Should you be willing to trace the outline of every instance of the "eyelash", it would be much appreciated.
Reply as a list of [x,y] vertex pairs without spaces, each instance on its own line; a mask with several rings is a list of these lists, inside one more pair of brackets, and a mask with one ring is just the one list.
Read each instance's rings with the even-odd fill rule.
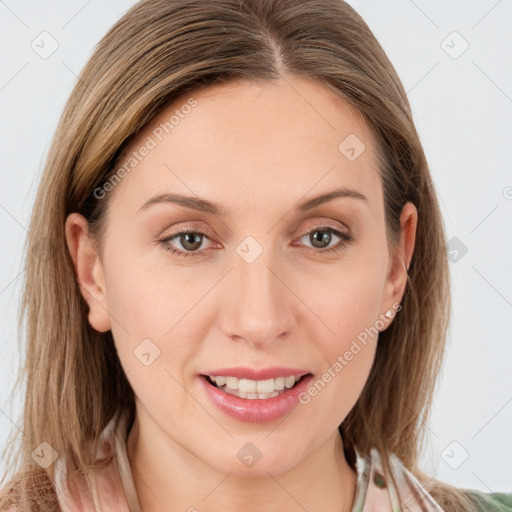
[[[299,240],[310,234],[317,231],[321,231],[333,233],[341,239],[339,245],[326,249],[322,249],[308,248],[317,253],[334,253],[345,249],[348,244],[353,241],[353,236],[348,233],[340,231],[330,226],[320,226],[311,230],[299,238]],[[164,247],[162,248],[174,255],[182,257],[193,257],[201,255],[201,251],[182,251],[173,247],[168,245],[170,241],[184,234],[198,234],[209,239],[207,233],[200,230],[186,230],[176,232],[171,235],[157,241]]]

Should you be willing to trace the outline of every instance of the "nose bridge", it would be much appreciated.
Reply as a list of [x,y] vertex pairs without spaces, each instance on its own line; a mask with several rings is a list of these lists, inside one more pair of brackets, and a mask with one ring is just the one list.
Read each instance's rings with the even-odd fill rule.
[[272,250],[268,248],[263,249],[259,255],[253,261],[246,255],[257,249],[250,240],[248,245],[240,244],[234,259],[234,267],[231,273],[230,286],[224,311],[222,327],[226,335],[238,339],[242,338],[254,346],[262,346],[270,344],[278,338],[291,330],[293,323],[293,296],[283,283],[284,279],[280,276],[279,265]]

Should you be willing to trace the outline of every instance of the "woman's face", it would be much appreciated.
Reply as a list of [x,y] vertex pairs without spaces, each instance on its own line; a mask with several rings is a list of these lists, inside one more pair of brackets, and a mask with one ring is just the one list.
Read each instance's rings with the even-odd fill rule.
[[[241,475],[280,474],[333,440],[338,426],[357,402],[369,374],[377,345],[376,327],[384,330],[391,321],[383,315],[401,301],[405,283],[405,267],[414,247],[415,211],[411,204],[404,209],[401,223],[406,226],[396,258],[389,256],[385,230],[383,191],[376,163],[374,139],[362,120],[344,102],[319,83],[292,76],[275,82],[226,84],[198,90],[161,112],[143,131],[118,163],[119,179],[96,193],[100,201],[105,194],[111,194],[101,261],[92,252],[84,265],[82,285],[90,307],[89,321],[99,332],[111,329],[121,362],[137,398],[137,422],[148,443],[164,439],[217,470]],[[297,393],[296,387],[274,398],[238,398],[207,383],[204,374],[260,380],[295,374],[311,374]],[[282,387],[282,378],[255,387],[261,391]],[[329,195],[344,189],[353,193]],[[227,379],[236,388],[236,379]]]

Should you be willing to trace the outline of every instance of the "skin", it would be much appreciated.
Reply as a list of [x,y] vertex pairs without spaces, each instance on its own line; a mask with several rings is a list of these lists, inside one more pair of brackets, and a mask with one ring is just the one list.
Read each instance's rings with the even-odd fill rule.
[[[349,349],[356,336],[401,300],[406,284],[406,272],[413,253],[417,219],[417,209],[408,202],[401,214],[402,230],[397,251],[390,256],[385,234],[383,190],[376,163],[374,138],[360,116],[325,86],[301,77],[289,76],[274,82],[225,84],[201,89],[192,94],[199,104],[112,190],[102,256],[89,239],[86,219],[74,212],[66,221],[66,235],[82,292],[89,305],[89,323],[98,331],[112,330],[119,356],[136,396],[136,420],[128,436],[127,449],[139,499],[145,512],[164,510],[259,511],[350,511],[354,498],[356,475],[343,456],[343,443],[337,429],[359,398],[373,363],[378,337],[371,338],[358,354],[306,405],[300,405],[283,419],[259,424],[239,421],[223,414],[207,397],[197,375],[218,368],[236,366],[292,366],[314,372],[315,380]],[[159,203],[138,211],[150,197],[167,192],[197,196],[222,205],[230,214],[222,217],[169,203]],[[159,241],[178,228],[207,232],[194,257],[171,255]],[[368,201],[348,197],[335,199],[307,212],[295,211],[296,203],[341,186],[349,187],[365,195]],[[339,251],[321,252],[344,243],[335,233],[324,245],[314,245],[314,233],[326,223],[355,237]],[[130,151],[139,149],[154,129],[187,101],[188,97],[163,110],[133,142]],[[349,134],[356,134],[367,148],[352,162],[337,147]],[[161,354],[147,367],[132,354],[141,341],[150,338]],[[262,254],[249,265],[235,250],[250,235],[264,248]],[[240,462],[236,452],[249,441],[263,454],[251,469]],[[166,245],[184,251],[191,248],[177,237]]]

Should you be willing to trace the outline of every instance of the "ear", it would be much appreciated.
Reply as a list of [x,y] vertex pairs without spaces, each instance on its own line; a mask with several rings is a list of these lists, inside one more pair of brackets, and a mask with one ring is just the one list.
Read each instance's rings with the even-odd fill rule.
[[407,274],[414,250],[415,244],[417,221],[417,209],[411,202],[407,202],[403,207],[400,218],[400,222],[401,230],[398,245],[393,256],[390,261],[385,286],[385,291],[383,295],[382,308],[384,316],[388,310],[394,311],[392,315],[386,319],[386,327],[388,326],[389,318],[393,318],[396,313],[396,308],[392,305],[399,305],[402,299],[407,282]]
[[110,318],[108,313],[106,288],[104,279],[103,266],[92,241],[89,236],[87,220],[81,215],[77,213],[72,213],[66,219],[65,228],[66,240],[74,266],[76,275],[82,295],[88,304],[89,308],[88,320],[91,326],[99,332],[107,332],[111,327]]

